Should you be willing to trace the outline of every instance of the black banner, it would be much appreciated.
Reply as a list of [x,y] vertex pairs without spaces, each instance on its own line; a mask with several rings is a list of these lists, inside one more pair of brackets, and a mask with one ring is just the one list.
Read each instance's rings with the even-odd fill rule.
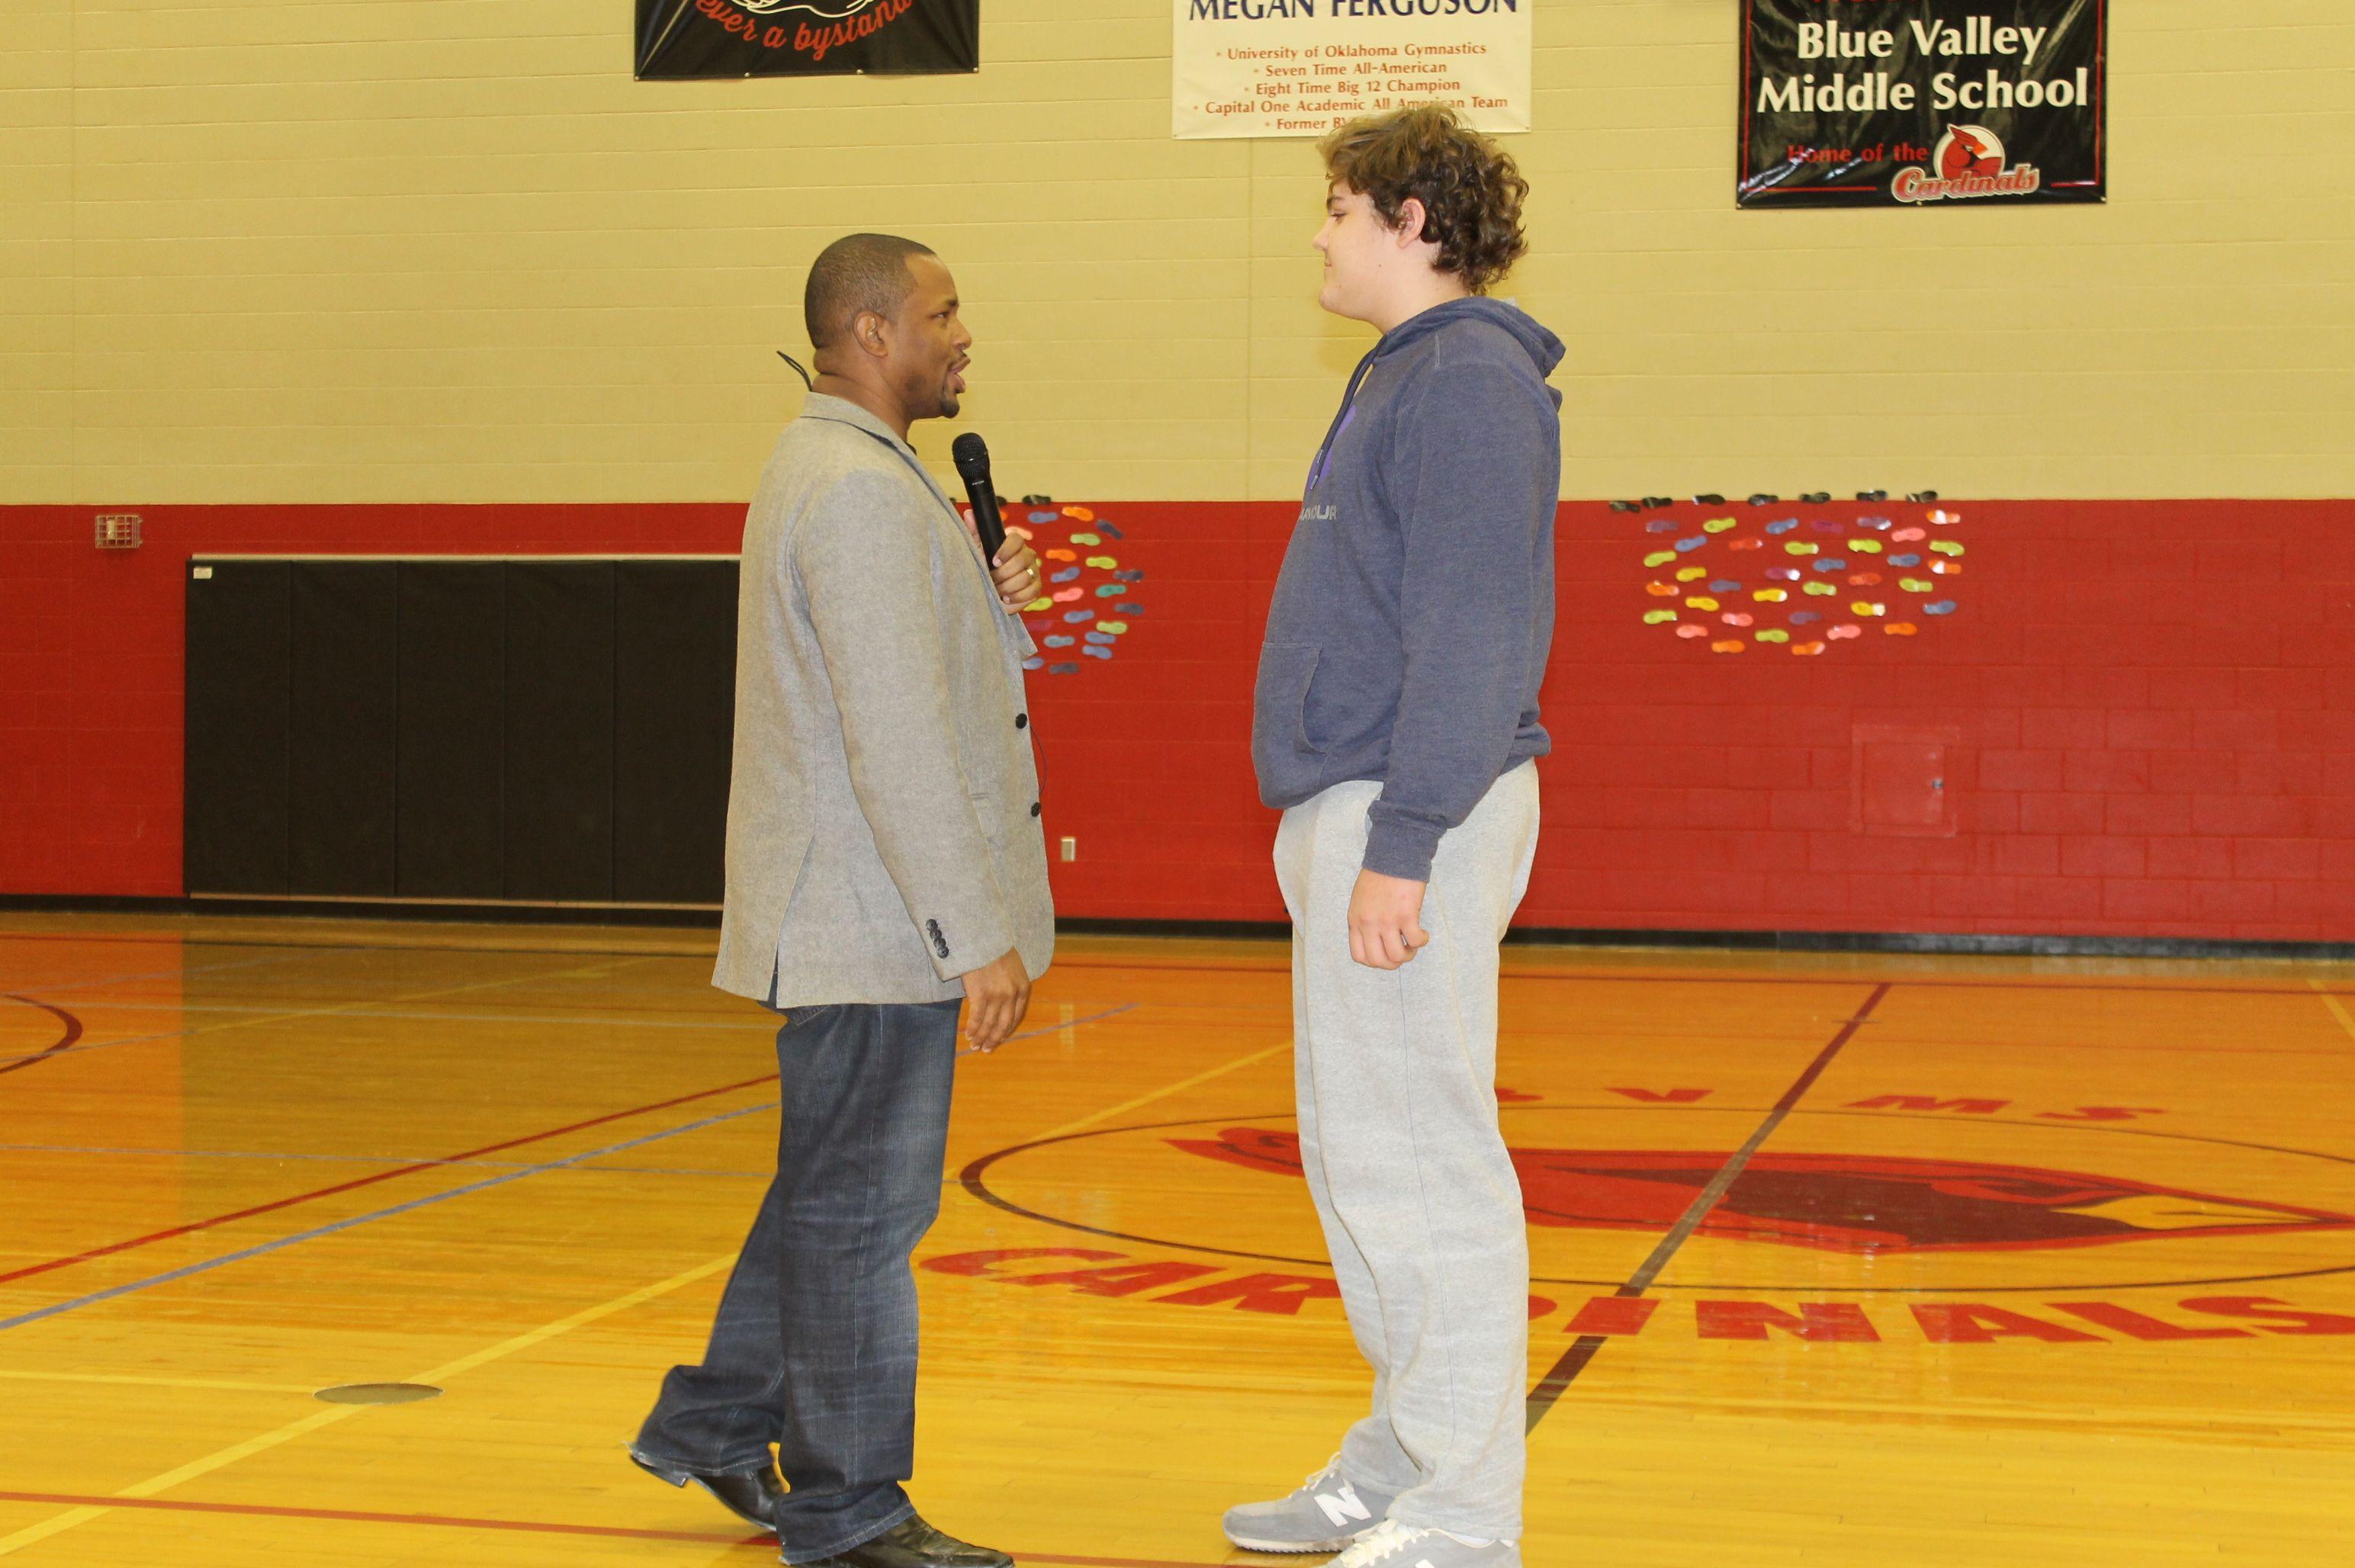
[[979,69],[978,0],[636,0],[635,76],[640,80],[826,74],[943,74]]
[[2107,0],[1746,0],[1741,110],[1742,163],[1736,203],[1744,208],[1860,206],[1941,207],[2103,200]]

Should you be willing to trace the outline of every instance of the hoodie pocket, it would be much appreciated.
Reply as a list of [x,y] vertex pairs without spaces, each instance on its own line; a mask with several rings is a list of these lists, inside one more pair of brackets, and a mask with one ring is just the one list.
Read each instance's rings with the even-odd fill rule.
[[1256,685],[1254,706],[1254,752],[1263,756],[1286,751],[1309,757],[1322,752],[1310,737],[1306,721],[1307,700],[1322,651],[1316,645],[1268,645],[1263,648]]

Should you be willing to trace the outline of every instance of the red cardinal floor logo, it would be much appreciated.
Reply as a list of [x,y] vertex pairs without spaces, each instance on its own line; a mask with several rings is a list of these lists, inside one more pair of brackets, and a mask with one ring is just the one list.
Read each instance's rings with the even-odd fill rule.
[[[1700,1226],[1698,1235],[1862,1254],[2046,1250],[2191,1236],[2219,1237],[2355,1228],[2355,1215],[2232,1198],[2083,1172],[1973,1161],[1879,1156],[1761,1153],[1753,1158]],[[1732,1157],[1727,1152],[1517,1148],[1511,1151],[1530,1222],[1537,1226],[1666,1232]],[[1272,1173],[1299,1175],[1301,1156],[1295,1133],[1239,1125],[1212,1139],[1169,1139],[1184,1152]]]

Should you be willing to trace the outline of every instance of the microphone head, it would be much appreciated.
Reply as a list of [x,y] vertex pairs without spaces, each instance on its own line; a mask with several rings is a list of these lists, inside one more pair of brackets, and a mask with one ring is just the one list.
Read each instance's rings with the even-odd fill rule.
[[990,458],[985,441],[978,432],[967,432],[956,436],[952,444],[952,462],[959,475],[968,482],[987,481],[990,476]]

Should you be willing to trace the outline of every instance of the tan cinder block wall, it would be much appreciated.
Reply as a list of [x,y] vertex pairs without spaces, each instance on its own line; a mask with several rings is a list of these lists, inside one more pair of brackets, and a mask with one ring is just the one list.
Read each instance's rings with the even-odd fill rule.
[[[1320,176],[1308,144],[1170,141],[1166,0],[986,0],[979,76],[643,84],[629,80],[630,0],[0,0],[0,503],[661,501],[741,498],[800,389],[771,349],[800,347],[799,283],[810,256],[848,229],[902,230],[935,245],[955,268],[979,341],[966,422],[990,435],[1003,484],[1073,497],[1232,499],[1291,495],[1366,334],[1314,308]],[[1732,0],[1534,0],[1539,130],[1510,144],[1535,184],[1532,256],[1505,288],[1567,339],[1565,496],[1881,484],[1986,496],[2355,496],[2355,219],[2343,151],[2355,141],[2355,16],[2344,0],[2123,0],[2113,6],[2108,206],[1913,212],[1736,212],[1732,198],[1739,6]],[[919,444],[943,457],[951,430],[933,425]]]

